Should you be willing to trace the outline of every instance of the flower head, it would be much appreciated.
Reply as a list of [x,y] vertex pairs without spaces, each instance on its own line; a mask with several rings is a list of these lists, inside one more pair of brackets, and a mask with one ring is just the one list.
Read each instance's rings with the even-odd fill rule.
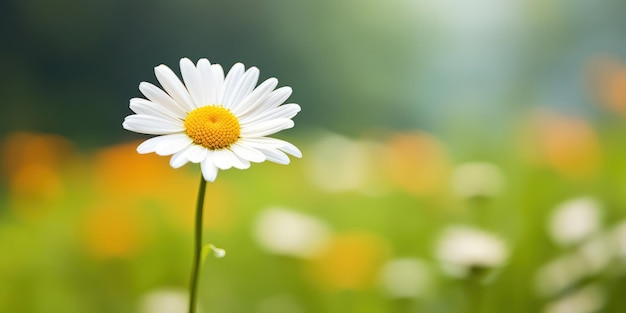
[[175,289],[164,288],[153,290],[142,296],[140,303],[140,313],[182,313],[187,311],[186,292],[181,290]]
[[286,209],[278,208],[269,208],[262,212],[256,221],[255,238],[261,247],[270,252],[278,254],[304,258],[310,258],[320,253],[320,251],[326,247],[331,237],[331,230],[326,224],[314,217]]
[[569,200],[559,205],[554,211],[553,215],[549,221],[548,230],[551,236],[555,242],[562,246],[574,245],[582,242],[601,229],[601,221],[602,209],[600,204],[596,199],[589,197],[581,197],[575,199]]
[[301,151],[291,143],[266,136],[294,126],[292,119],[300,110],[300,105],[293,103],[283,104],[291,94],[291,87],[276,88],[278,81],[274,78],[269,78],[256,87],[260,71],[254,66],[245,71],[244,64],[236,63],[225,76],[220,64],[212,64],[206,59],[200,59],[195,66],[191,60],[183,58],[180,62],[182,82],[170,68],[164,65],[155,66],[155,74],[163,89],[146,82],[140,83],[139,88],[147,99],[137,98],[130,99],[130,109],[136,113],[125,118],[123,125],[126,130],[158,136],[146,140],[137,147],[137,151],[142,154],[154,152],[163,156],[172,155],[170,165],[176,169],[189,162],[200,163],[203,176],[208,181],[214,181],[219,168],[223,170],[233,167],[241,169],[247,169],[252,162],[270,161],[281,164],[288,164],[290,160],[287,154],[301,158]]
[[431,284],[430,270],[427,264],[423,261],[413,258],[402,258],[389,261],[383,265],[380,274],[380,282],[381,286],[388,296],[392,298],[416,298],[426,294]]
[[445,271],[453,276],[465,277],[475,270],[493,269],[502,266],[506,262],[509,253],[505,242],[496,236],[483,230],[465,226],[451,226],[444,231],[439,241],[436,252],[437,258],[441,261]]
[[500,193],[504,184],[504,176],[500,168],[494,164],[483,162],[473,162],[459,165],[454,170],[452,174],[452,187],[454,192],[459,196],[465,198],[487,197],[486,198],[495,196]]

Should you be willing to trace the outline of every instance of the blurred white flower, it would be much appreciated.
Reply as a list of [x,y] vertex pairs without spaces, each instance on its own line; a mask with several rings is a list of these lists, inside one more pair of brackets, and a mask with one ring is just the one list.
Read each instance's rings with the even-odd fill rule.
[[498,267],[504,265],[508,256],[508,249],[504,242],[499,238],[491,234],[481,230],[465,226],[452,226],[444,231],[438,243],[436,253],[437,257],[442,263],[443,268],[449,275],[463,277],[469,275],[471,270],[480,269],[489,269]]
[[380,282],[381,286],[387,295],[392,298],[415,298],[421,296],[427,292],[431,283],[431,279],[429,269],[427,264],[420,260],[412,258],[405,258],[392,260],[386,263],[381,270],[380,275]]
[[[186,291],[175,289],[158,289],[145,294],[140,301],[140,313],[186,313],[188,309],[188,295]],[[197,312],[201,312],[200,307]]]
[[305,258],[311,257],[327,244],[331,234],[329,227],[321,221],[313,217],[304,214],[281,208],[271,208],[263,211],[256,221],[255,230],[255,239],[261,247],[272,253]]
[[610,246],[610,238],[604,234],[597,234],[586,240],[575,250],[569,253],[551,261],[542,266],[536,273],[535,282],[537,292],[543,296],[548,297],[552,297],[573,286],[579,282],[604,270],[609,266],[613,256]]
[[539,294],[545,297],[551,297],[574,285],[586,276],[589,272],[587,262],[579,255],[574,253],[562,256],[547,263],[540,267],[535,276],[535,287],[538,293]]
[[385,191],[384,185],[381,178],[382,174],[379,169],[381,161],[385,156],[385,150],[382,145],[373,141],[354,140],[335,134],[327,134],[313,146],[314,150],[310,162],[309,174],[313,184],[322,190],[330,192],[358,191],[368,195],[379,195]]
[[587,286],[554,301],[546,306],[544,312],[547,313],[587,313],[598,312],[604,305],[605,301],[604,294],[601,288],[592,284],[591,286]]
[[561,204],[556,208],[549,222],[548,231],[554,241],[558,244],[564,246],[568,246],[579,243],[593,234],[600,229],[601,209],[599,204],[595,199],[588,197],[583,197],[574,199]]
[[626,266],[626,219],[615,226],[613,228],[610,234],[611,238],[611,243],[612,247],[611,248],[614,253],[615,257],[622,263]]
[[606,268],[613,258],[613,253],[611,247],[611,238],[605,233],[597,233],[583,242],[577,249],[576,253],[582,257],[586,263],[587,269],[590,274],[596,273]]
[[457,166],[452,173],[452,191],[460,197],[469,198],[482,196],[483,197],[491,197],[500,193],[504,184],[504,176],[500,168],[493,164],[481,162],[475,162],[471,163],[467,163]]

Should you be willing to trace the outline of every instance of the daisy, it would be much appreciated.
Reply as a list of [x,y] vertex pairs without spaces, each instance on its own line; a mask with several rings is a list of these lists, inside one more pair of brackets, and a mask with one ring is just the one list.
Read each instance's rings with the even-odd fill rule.
[[130,108],[135,114],[126,117],[122,125],[126,130],[158,136],[146,140],[137,147],[137,151],[142,154],[154,152],[163,156],[171,156],[170,165],[175,168],[181,167],[189,162],[201,164],[202,175],[206,181],[212,182],[217,178],[218,169],[225,170],[230,168],[247,169],[252,162],[256,163],[270,161],[281,164],[288,164],[290,160],[287,154],[300,158],[301,154],[300,150],[289,142],[266,136],[294,126],[292,119],[301,109],[299,105],[294,103],[283,104],[292,93],[291,87],[283,87],[275,89],[278,83],[277,78],[269,78],[256,87],[260,72],[255,66],[247,69],[240,63],[235,64],[225,76],[220,64],[212,64],[206,59],[200,59],[195,66],[187,57],[179,60],[183,82],[166,64],[155,67],[156,76],[163,89],[147,82],[140,82],[139,89],[147,99],[137,98],[130,99]]
[[465,277],[477,271],[492,269],[502,266],[506,262],[509,253],[505,242],[495,235],[476,228],[465,226],[451,226],[444,231],[439,240],[436,252],[437,258],[441,261],[444,271],[452,276]]

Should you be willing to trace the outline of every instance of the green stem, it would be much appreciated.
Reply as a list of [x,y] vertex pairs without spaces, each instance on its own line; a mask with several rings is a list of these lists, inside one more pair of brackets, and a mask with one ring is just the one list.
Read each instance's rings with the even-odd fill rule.
[[196,312],[196,299],[198,282],[198,278],[200,270],[200,264],[202,245],[202,228],[204,199],[207,181],[201,176],[196,207],[194,238],[194,253],[193,260],[190,283],[189,290],[190,288],[189,305],[189,313],[193,313]]
[[465,287],[466,303],[466,312],[471,313],[480,313],[482,310],[482,287],[478,273],[472,272],[469,277],[467,277],[464,283]]

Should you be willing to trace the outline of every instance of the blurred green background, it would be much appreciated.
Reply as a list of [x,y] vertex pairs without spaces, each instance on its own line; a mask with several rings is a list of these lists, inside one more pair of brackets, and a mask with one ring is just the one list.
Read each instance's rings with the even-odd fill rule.
[[[199,168],[190,164],[178,171],[169,167],[167,158],[137,154],[134,147],[147,137],[122,130],[121,123],[141,81],[156,82],[152,68],[163,63],[178,71],[178,59],[205,57],[228,68],[236,62],[261,68],[261,79],[275,77],[295,90],[289,101],[303,106],[294,129],[275,135],[299,146],[305,155],[288,166],[260,163],[245,171],[222,171],[208,190],[205,240],[227,251],[225,259],[208,258],[201,277],[200,302],[203,312],[574,312],[625,312],[626,276],[626,2],[618,0],[582,1],[499,0],[283,1],[142,1],[11,0],[0,2],[2,93],[0,212],[0,312],[184,312],[192,249],[192,218]],[[463,229],[472,228],[448,249],[447,234]]]

